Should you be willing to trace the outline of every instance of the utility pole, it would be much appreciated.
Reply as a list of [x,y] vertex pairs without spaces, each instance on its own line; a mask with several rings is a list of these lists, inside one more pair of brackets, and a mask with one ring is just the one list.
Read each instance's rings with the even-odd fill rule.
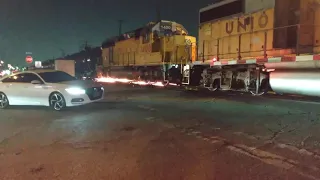
[[65,58],[66,54],[65,52],[62,48],[58,49],[60,50],[62,58]]
[[160,0],[156,0],[156,21],[159,22],[161,21],[161,11],[160,4]]
[[119,26],[119,36],[122,35],[122,25],[124,21],[125,20],[118,20]]
[[85,50],[87,50],[88,46],[88,41],[86,39],[84,46]]

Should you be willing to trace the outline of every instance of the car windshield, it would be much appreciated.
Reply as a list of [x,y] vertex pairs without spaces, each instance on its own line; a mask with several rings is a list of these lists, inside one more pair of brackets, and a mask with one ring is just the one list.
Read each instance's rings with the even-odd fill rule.
[[50,83],[54,83],[66,81],[71,81],[76,80],[76,78],[72,76],[67,73],[60,71],[56,71],[54,72],[46,72],[38,73],[44,81]]

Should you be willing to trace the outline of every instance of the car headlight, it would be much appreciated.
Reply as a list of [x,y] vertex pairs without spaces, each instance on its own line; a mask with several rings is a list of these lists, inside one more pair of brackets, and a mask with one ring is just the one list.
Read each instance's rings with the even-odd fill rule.
[[80,95],[85,94],[85,90],[81,88],[73,87],[75,88],[69,88],[65,89],[69,94],[76,95]]

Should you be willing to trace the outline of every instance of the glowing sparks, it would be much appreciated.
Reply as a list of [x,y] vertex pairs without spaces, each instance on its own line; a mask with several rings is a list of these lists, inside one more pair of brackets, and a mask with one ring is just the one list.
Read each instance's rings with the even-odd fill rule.
[[154,82],[148,81],[143,81],[133,80],[122,78],[104,77],[98,77],[100,78],[96,78],[97,83],[98,82],[109,83],[125,83],[137,85],[143,86],[150,85],[148,86],[165,87],[166,85],[173,86],[177,86],[177,84],[173,83],[168,83],[164,84],[163,82],[158,81]]

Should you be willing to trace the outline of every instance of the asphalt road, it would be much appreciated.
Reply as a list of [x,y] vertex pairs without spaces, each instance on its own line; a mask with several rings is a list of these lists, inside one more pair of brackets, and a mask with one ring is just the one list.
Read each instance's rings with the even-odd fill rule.
[[259,180],[264,179],[294,180],[303,179],[320,179],[320,156],[319,113],[320,105],[316,100],[312,102],[297,98],[281,98],[277,96],[255,97],[246,94],[236,93],[224,93],[208,94],[149,88],[106,85],[107,94],[104,101],[85,106],[68,109],[62,112],[55,112],[47,108],[39,107],[13,107],[1,111],[0,130],[0,179],[42,180],[55,179],[95,180],[100,179],[128,179],[132,180],[151,179],[171,180],[186,179],[190,180],[215,179]]

